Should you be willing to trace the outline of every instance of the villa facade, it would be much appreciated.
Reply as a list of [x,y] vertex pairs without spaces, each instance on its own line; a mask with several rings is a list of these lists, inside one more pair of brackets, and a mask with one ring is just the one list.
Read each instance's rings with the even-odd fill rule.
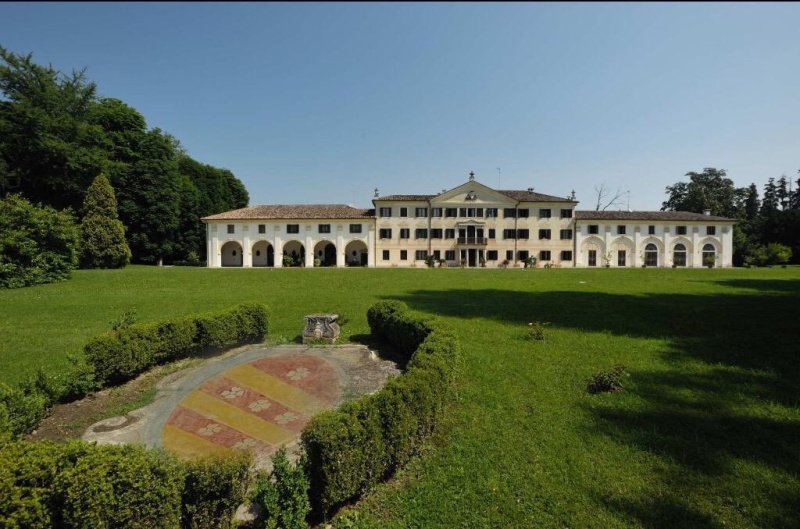
[[361,209],[343,205],[269,205],[248,207],[206,217],[208,267],[357,266],[380,267],[424,267],[431,257],[438,266],[495,267],[543,266],[572,267],[673,267],[732,266],[732,247],[733,219],[689,212],[635,211],[580,211],[574,197],[559,197],[528,190],[496,190],[480,183],[471,175],[466,183],[435,195],[398,195],[380,196],[376,189],[372,209]]

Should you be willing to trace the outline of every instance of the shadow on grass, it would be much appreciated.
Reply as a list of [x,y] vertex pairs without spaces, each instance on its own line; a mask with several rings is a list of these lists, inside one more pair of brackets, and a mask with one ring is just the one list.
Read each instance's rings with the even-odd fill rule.
[[[557,328],[667,340],[666,358],[675,368],[670,370],[634,372],[632,389],[644,402],[634,408],[619,408],[613,400],[586,408],[592,418],[585,435],[599,432],[619,442],[678,463],[679,471],[668,470],[659,476],[669,493],[644,499],[604,499],[609,508],[635,518],[646,527],[719,527],[718,522],[689,505],[698,481],[711,485],[717,509],[733,495],[738,502],[750,493],[740,474],[733,478],[737,461],[748,461],[771,469],[771,476],[760,481],[758,506],[766,507],[767,526],[789,526],[800,518],[800,491],[781,481],[780,474],[800,475],[800,422],[783,412],[764,412],[771,402],[796,408],[800,405],[800,281],[725,280],[714,283],[734,290],[711,294],[655,294],[631,295],[577,291],[527,292],[495,289],[434,291],[421,289],[399,297],[414,309],[461,319],[485,318],[522,325],[532,321],[545,321]],[[756,526],[766,520],[751,520]],[[687,482],[686,473],[696,476]]]

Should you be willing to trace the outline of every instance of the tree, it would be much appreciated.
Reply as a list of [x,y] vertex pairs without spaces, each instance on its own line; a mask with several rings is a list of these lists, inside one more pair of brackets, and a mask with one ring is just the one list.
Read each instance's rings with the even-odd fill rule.
[[126,266],[131,258],[131,252],[125,239],[125,231],[122,222],[118,219],[116,198],[112,187],[107,177],[101,173],[93,182],[87,191],[83,205],[83,211],[84,215],[80,227],[80,250],[79,261],[82,268],[120,268]]
[[779,191],[774,178],[769,178],[768,182],[764,185],[764,190],[760,213],[763,216],[771,215],[779,210]]
[[751,183],[746,190],[746,194],[743,206],[743,217],[749,221],[755,221],[759,214],[760,203],[757,188],[755,183]]
[[77,250],[78,234],[71,211],[58,211],[48,206],[35,206],[17,194],[11,194],[0,201],[0,288],[14,288],[53,282],[67,279],[77,263]]
[[662,211],[686,211],[700,213],[709,208],[716,215],[731,217],[736,217],[735,196],[736,194],[733,181],[726,176],[726,170],[707,167],[701,173],[693,172],[685,173],[689,178],[689,182],[679,182],[665,188],[669,198],[662,203]]
[[613,206],[621,206],[621,200],[629,191],[622,191],[618,188],[616,192],[612,195],[609,189],[605,187],[605,184],[601,184],[599,187],[595,187],[596,197],[596,204],[595,211],[604,211]]

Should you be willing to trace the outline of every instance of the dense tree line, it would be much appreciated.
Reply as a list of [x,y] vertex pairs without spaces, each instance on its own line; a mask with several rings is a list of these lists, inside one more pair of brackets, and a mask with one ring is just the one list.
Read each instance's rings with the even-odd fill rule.
[[737,219],[734,231],[734,265],[761,264],[767,262],[779,262],[790,256],[781,246],[791,248],[791,261],[800,264],[800,177],[794,183],[785,175],[777,179],[771,177],[765,184],[761,196],[755,182],[745,187],[736,187],[731,179],[727,178],[725,170],[706,167],[702,172],[688,172],[689,182],[679,182],[666,188],[668,199],[662,203],[662,210],[701,212],[709,208],[713,214]]
[[15,192],[34,202],[79,212],[90,183],[101,173],[107,174],[116,194],[119,218],[123,222],[134,262],[153,263],[159,261],[205,259],[205,232],[199,217],[246,206],[249,199],[245,186],[230,171],[197,162],[185,153],[176,139],[157,128],[150,129],[139,112],[118,99],[99,97],[95,84],[87,79],[84,70],[65,74],[53,68],[34,63],[31,55],[19,55],[0,47],[0,198]]

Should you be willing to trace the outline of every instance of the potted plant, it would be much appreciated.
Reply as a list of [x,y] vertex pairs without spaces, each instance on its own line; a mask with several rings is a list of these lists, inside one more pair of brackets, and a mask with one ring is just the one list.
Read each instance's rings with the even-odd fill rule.
[[612,251],[608,251],[603,257],[605,264],[605,268],[610,268],[610,264],[613,257]]
[[479,261],[479,263],[482,268],[486,268],[486,264],[487,262],[485,258],[483,257],[481,257]]
[[439,268],[445,267],[447,262],[445,259],[440,259],[442,258],[438,259],[438,264]]
[[285,267],[289,267],[293,266],[294,262],[294,260],[291,255],[284,254],[282,260],[283,266]]
[[509,265],[510,264],[508,259],[506,259],[502,261],[501,265],[503,268],[507,268]]

